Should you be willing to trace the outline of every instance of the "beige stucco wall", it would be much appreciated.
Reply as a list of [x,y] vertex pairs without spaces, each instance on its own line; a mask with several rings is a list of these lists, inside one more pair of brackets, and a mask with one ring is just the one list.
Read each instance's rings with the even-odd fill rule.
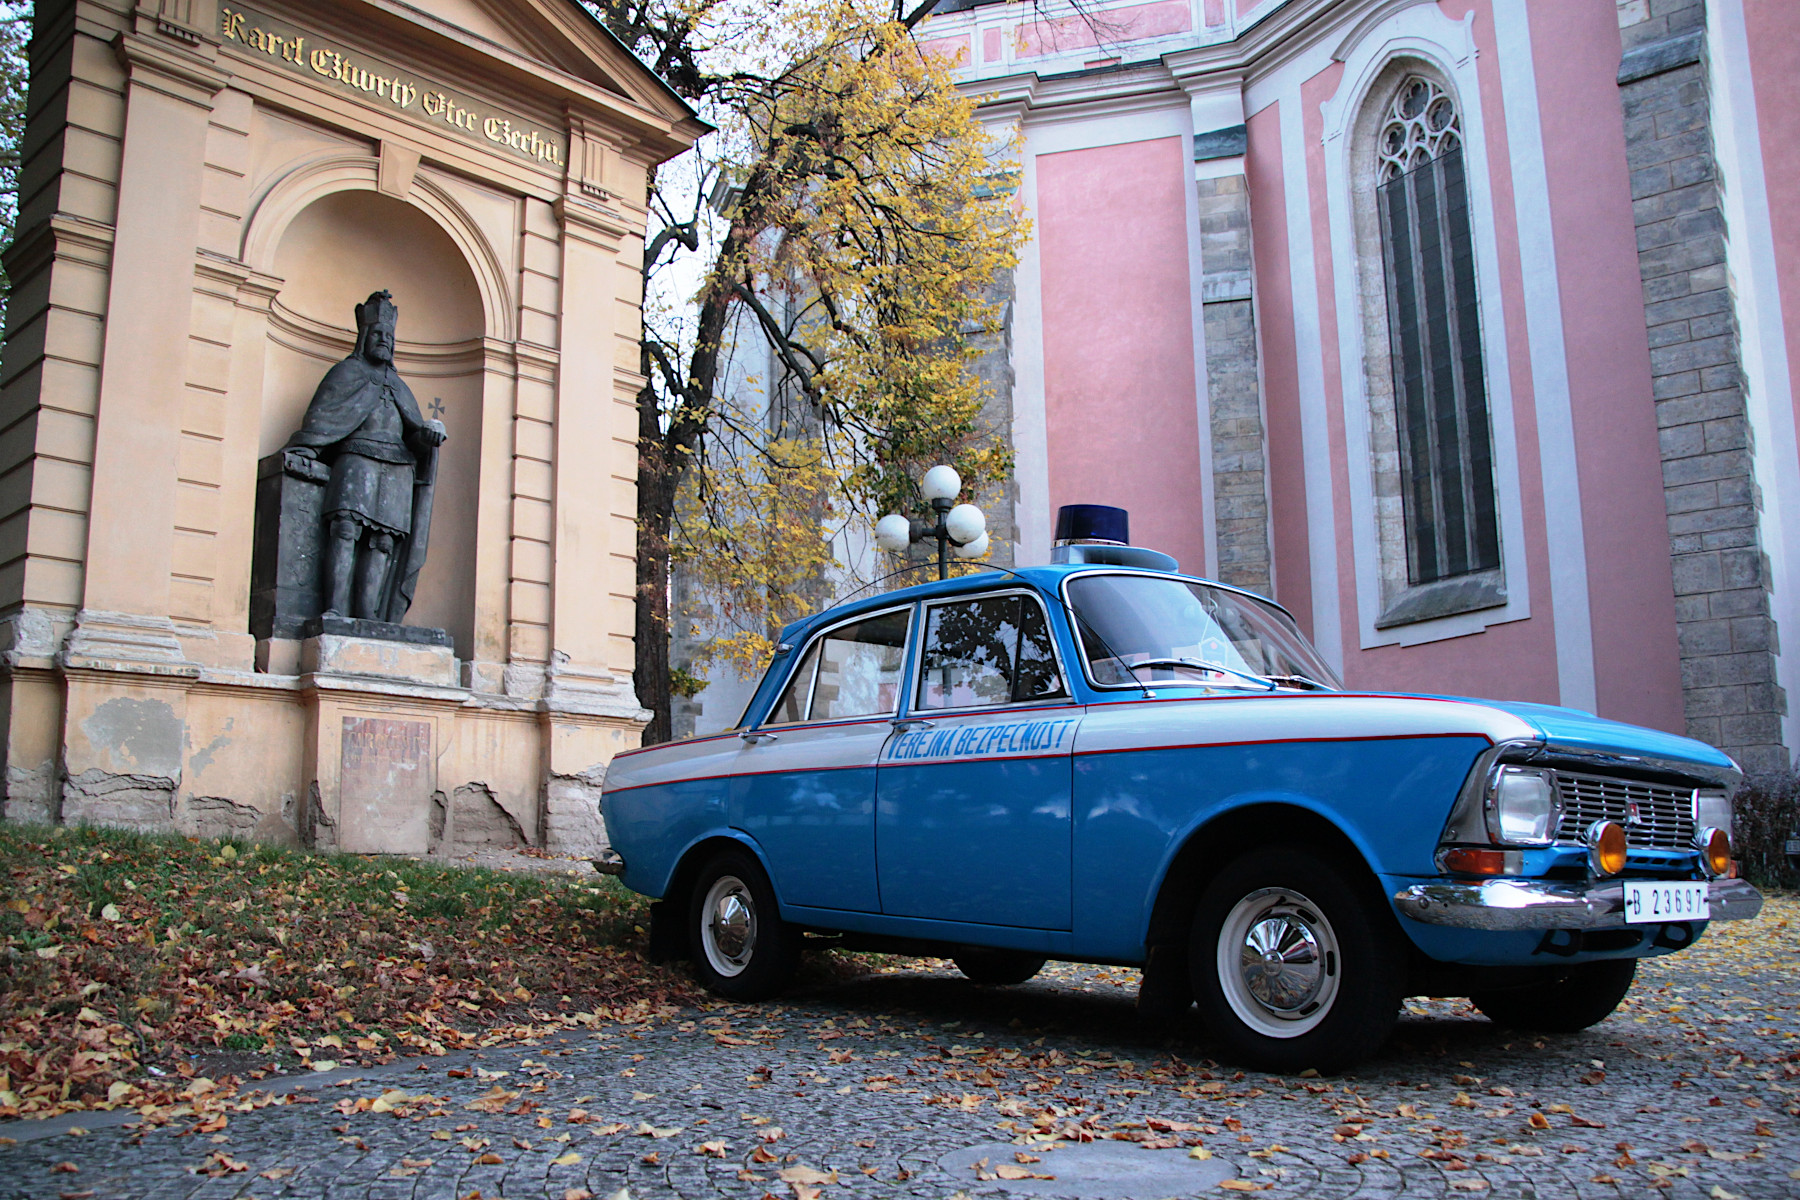
[[[41,0],[17,240],[6,259],[14,284],[0,388],[0,713],[5,725],[4,817],[123,822],[371,850],[422,850],[473,838],[597,850],[596,783],[612,753],[635,742],[642,716],[631,685],[639,271],[647,168],[688,146],[703,126],[568,0],[260,0],[253,10],[211,0]],[[448,629],[452,651],[253,639],[248,611],[257,460],[286,442],[323,372],[353,347],[352,304],[385,286],[401,311],[396,364],[422,404],[447,424],[430,555],[408,623]]]

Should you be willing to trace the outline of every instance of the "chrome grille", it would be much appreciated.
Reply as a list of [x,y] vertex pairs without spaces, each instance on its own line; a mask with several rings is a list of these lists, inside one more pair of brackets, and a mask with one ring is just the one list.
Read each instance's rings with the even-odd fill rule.
[[[1635,848],[1692,849],[1695,832],[1691,790],[1607,777],[1557,772],[1556,778],[1563,809],[1557,835],[1559,841],[1580,842],[1594,820],[1611,820],[1626,828],[1628,846]],[[1631,819],[1634,806],[1637,820]]]

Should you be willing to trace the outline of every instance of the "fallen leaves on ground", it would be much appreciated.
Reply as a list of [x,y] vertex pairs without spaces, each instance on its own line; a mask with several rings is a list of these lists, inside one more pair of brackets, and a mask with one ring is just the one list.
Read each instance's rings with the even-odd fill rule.
[[236,1100],[243,1081],[223,1071],[216,1082],[191,1066],[189,1055],[230,1053],[277,1068],[377,1065],[404,1055],[432,1054],[539,1038],[555,1030],[670,1017],[694,992],[677,974],[646,964],[627,947],[643,917],[640,901],[611,880],[555,878],[114,830],[0,826],[0,971],[10,984],[0,996],[0,1117],[44,1117],[73,1110],[133,1107],[198,1113]]

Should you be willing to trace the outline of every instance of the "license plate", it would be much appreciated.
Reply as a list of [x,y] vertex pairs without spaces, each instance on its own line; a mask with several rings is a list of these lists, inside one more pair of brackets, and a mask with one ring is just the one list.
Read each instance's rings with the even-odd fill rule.
[[1626,923],[1649,923],[1702,920],[1710,919],[1708,884],[1704,882],[1665,882],[1625,881],[1624,886],[1624,910]]

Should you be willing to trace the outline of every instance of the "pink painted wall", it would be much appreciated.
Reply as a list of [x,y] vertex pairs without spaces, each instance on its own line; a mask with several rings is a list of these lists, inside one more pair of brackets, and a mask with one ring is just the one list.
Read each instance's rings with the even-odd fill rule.
[[1190,570],[1203,567],[1203,521],[1186,206],[1187,155],[1183,138],[1168,138],[1044,155],[1036,158],[1037,228],[1041,267],[1050,506],[1084,502],[1117,505],[1132,512],[1132,541],[1172,553]]
[[1616,68],[1621,49],[1616,15],[1604,5],[1554,4],[1533,7],[1531,27],[1564,326],[1589,574],[1598,709],[1601,715],[1679,732],[1685,728],[1662,474]]
[[968,65],[971,61],[969,36],[965,34],[952,37],[922,40],[918,43],[919,53],[928,58],[938,58],[953,66]]
[[1020,25],[1018,57],[1044,56],[1104,43],[1111,45],[1183,32],[1192,27],[1192,11],[1188,0],[1155,0],[1151,3],[1096,10],[1093,14],[1049,20],[1032,20]]
[[1303,630],[1313,633],[1313,613],[1308,555],[1309,537],[1300,410],[1300,398],[1279,106],[1277,102],[1248,117],[1246,167],[1255,268],[1256,314],[1262,349],[1262,370],[1268,446],[1275,598],[1290,610]]
[[[1787,0],[1743,0],[1764,170],[1790,371],[1800,369],[1800,7]],[[1796,420],[1800,424],[1800,387],[1794,389]],[[1787,471],[1800,471],[1800,463],[1789,463]],[[1790,631],[1789,638],[1800,636],[1800,631]],[[1790,697],[1790,703],[1800,703],[1800,698]]]

